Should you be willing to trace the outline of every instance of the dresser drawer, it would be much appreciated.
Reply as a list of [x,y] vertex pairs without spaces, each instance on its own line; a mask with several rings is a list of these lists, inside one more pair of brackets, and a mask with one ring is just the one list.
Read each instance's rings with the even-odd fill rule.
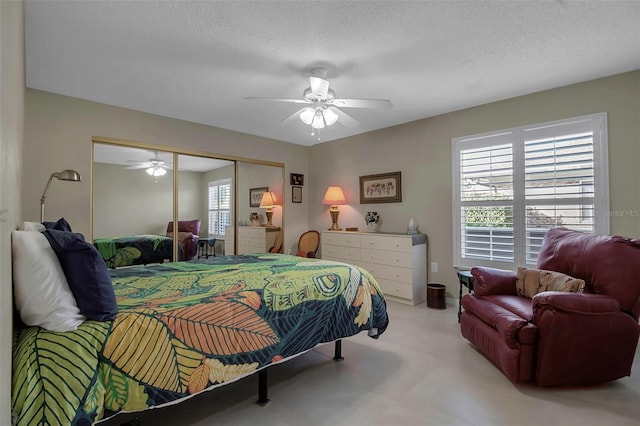
[[412,251],[412,238],[408,237],[391,236],[373,235],[362,235],[361,242],[361,247],[363,248],[381,250],[395,251],[410,252]]
[[395,281],[383,279],[378,279],[377,281],[385,295],[393,296],[404,299],[412,300],[413,296],[413,288],[411,284],[397,282]]
[[361,241],[361,235],[355,234],[343,233],[339,233],[323,232],[322,235],[322,242],[328,245],[338,246],[353,247],[360,247]]
[[322,244],[322,258],[327,259],[332,259],[346,262],[355,261],[360,261],[361,257],[359,248],[339,246],[332,245]]
[[407,268],[412,268],[412,257],[403,252],[365,249],[361,249],[361,250],[361,261],[366,262],[385,265],[389,265]]
[[413,269],[408,268],[372,263],[362,261],[357,264],[362,267],[372,274],[377,279],[382,279],[391,280],[404,283],[411,284],[413,280]]
[[238,229],[239,237],[246,238],[263,238],[264,240],[265,234],[265,228],[255,227],[239,227]]

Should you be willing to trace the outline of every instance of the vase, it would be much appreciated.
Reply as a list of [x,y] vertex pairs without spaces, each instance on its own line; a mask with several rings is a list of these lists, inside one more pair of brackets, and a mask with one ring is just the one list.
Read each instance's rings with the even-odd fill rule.
[[376,232],[377,230],[377,223],[375,222],[369,222],[371,223],[367,223],[367,228],[368,232]]

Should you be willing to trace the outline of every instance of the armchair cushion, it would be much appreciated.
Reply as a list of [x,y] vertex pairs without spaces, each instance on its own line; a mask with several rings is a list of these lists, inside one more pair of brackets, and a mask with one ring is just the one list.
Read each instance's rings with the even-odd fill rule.
[[585,291],[612,296],[620,301],[621,309],[631,314],[637,322],[640,314],[640,285],[636,285],[640,272],[640,239],[633,239],[617,236],[590,234],[563,228],[550,229],[546,234],[537,263],[537,268],[561,272],[586,281]]
[[584,280],[574,278],[562,273],[552,271],[533,269],[528,269],[520,266],[517,273],[516,284],[517,295],[531,298],[539,293],[547,291],[573,292],[575,293],[583,291],[585,284]]
[[473,285],[474,293],[478,296],[483,296],[492,294],[511,295],[516,295],[516,273],[513,271],[484,267],[473,267],[471,271],[473,278]]

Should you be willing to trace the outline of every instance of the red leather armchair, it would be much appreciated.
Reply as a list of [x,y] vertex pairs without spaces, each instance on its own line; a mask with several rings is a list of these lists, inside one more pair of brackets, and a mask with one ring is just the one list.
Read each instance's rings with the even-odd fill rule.
[[514,383],[531,382],[541,386],[582,385],[609,381],[630,375],[640,331],[638,320],[640,313],[640,241],[622,237],[588,234],[561,228],[548,230],[536,265],[538,269],[557,271],[585,281],[586,285],[583,293],[570,293],[551,291],[539,293],[530,299],[516,295],[516,272],[477,267],[472,269],[474,293],[462,298],[461,334],[467,339]]
[[[196,220],[178,221],[178,234],[179,244],[182,248],[184,255],[184,260],[189,260],[197,255],[198,247],[199,233],[201,224],[201,220],[197,219]],[[167,230],[167,236],[173,238],[173,232],[174,230],[173,221],[168,223]]]

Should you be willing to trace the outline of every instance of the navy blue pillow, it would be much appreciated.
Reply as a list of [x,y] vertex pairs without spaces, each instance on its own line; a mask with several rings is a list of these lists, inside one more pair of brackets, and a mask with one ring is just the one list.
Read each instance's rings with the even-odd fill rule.
[[113,320],[117,313],[117,304],[111,278],[104,260],[93,245],[85,241],[82,234],[56,230],[57,229],[48,229],[43,232],[59,260],[77,304],[81,313],[89,319],[101,321]]
[[70,225],[64,218],[60,218],[58,221],[54,222],[42,222],[43,225],[48,229],[53,229],[63,231],[72,232],[71,226]]

